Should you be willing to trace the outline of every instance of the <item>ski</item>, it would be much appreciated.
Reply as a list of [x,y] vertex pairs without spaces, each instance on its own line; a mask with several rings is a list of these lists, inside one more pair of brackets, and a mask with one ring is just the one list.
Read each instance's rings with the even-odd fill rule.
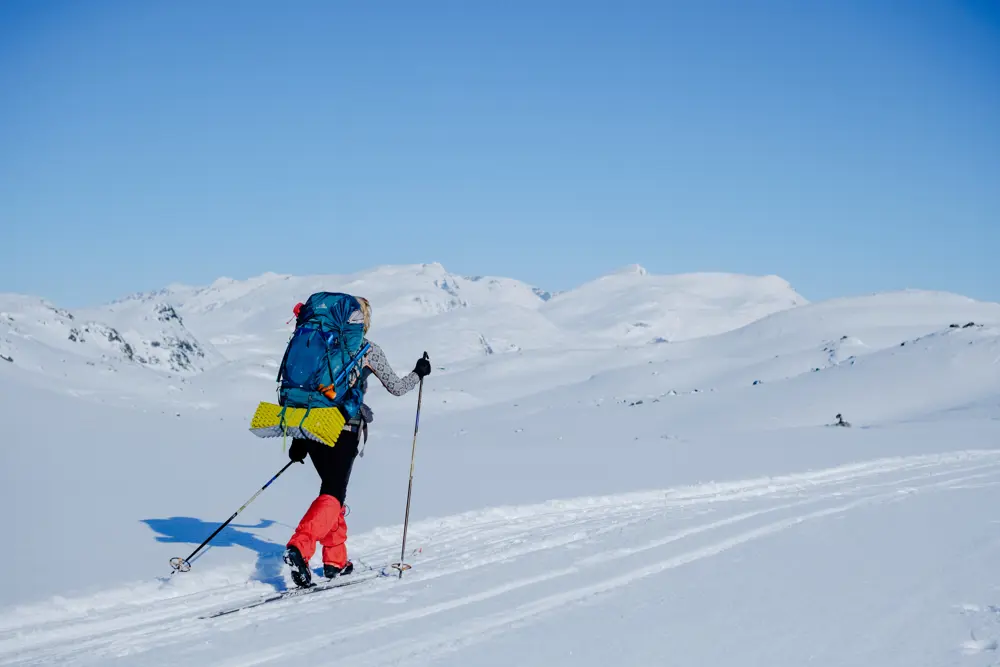
[[222,610],[199,618],[210,619],[257,607],[266,604],[278,601],[358,584],[373,580],[387,575],[382,570],[372,570],[347,576],[326,583],[316,584],[301,588],[293,588],[250,603]]

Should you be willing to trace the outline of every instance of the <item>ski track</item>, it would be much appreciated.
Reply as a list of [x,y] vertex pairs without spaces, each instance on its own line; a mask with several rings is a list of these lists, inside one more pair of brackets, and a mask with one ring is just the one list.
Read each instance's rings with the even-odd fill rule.
[[[773,522],[719,541],[591,585],[570,589],[502,612],[448,626],[446,631],[433,632],[418,639],[411,637],[356,654],[342,654],[339,658],[353,665],[405,664],[428,655],[461,648],[487,639],[501,629],[599,594],[606,593],[653,575],[710,557],[757,539],[771,535],[808,521],[843,513],[855,508],[876,502],[897,499],[901,493],[910,493],[918,489],[909,488],[868,496],[843,504]],[[272,648],[266,653],[259,653],[251,659],[242,658],[223,663],[224,667],[245,667],[262,664],[297,654],[312,652],[334,645],[338,640],[408,621],[486,598],[478,594],[381,620],[370,627],[356,626],[343,632],[321,637],[311,642],[299,642]],[[652,549],[680,538],[676,537],[651,542],[635,552]],[[557,576],[582,573],[580,566],[560,570]],[[948,486],[953,479],[920,487],[925,490]],[[500,593],[536,582],[536,578],[514,586],[501,587]],[[715,527],[737,522],[737,516],[732,520],[717,521]],[[761,513],[744,514],[740,519],[744,519]]]
[[[1000,452],[987,450],[880,459],[803,473],[602,497],[549,502],[531,506],[497,508],[411,524],[412,543],[422,551],[411,560],[415,568],[400,580],[386,578],[210,620],[197,618],[222,608],[259,599],[261,594],[247,594],[245,583],[217,586],[207,591],[172,594],[144,585],[108,591],[89,603],[86,599],[9,611],[0,616],[0,664],[101,664],[162,648],[165,664],[178,663],[177,649],[187,654],[180,662],[197,661],[196,650],[209,645],[213,632],[253,632],[256,626],[282,620],[286,615],[330,608],[361,599],[377,599],[433,590],[433,580],[448,581],[486,568],[499,567],[546,551],[559,556],[563,565],[541,573],[474,590],[476,578],[463,577],[462,595],[419,603],[411,598],[406,611],[358,620],[321,635],[300,637],[212,664],[234,667],[265,664],[338,646],[338,660],[353,665],[375,665],[423,659],[488,639],[513,624],[528,622],[566,606],[625,587],[650,576],[705,559],[809,522],[841,514],[869,504],[903,501],[912,494],[1000,483]],[[362,635],[456,610],[462,613],[424,633],[351,654],[349,641]],[[399,557],[388,530],[354,538],[364,563],[388,563]],[[534,598],[499,611],[476,616],[476,604],[514,594]],[[644,539],[658,526],[662,536],[627,546],[609,546],[610,534],[637,535],[641,526]],[[599,541],[608,546],[593,554],[575,550]],[[609,575],[602,567],[617,561],[625,571]],[[684,548],[684,543],[706,535],[709,541]],[[129,591],[147,598],[130,600]],[[565,580],[562,590],[547,590]],[[582,577],[588,585],[575,585]]]

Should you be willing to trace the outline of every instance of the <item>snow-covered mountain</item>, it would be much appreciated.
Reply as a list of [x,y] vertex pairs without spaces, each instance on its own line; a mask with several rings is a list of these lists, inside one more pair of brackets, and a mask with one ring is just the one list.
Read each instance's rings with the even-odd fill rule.
[[126,318],[120,312],[90,311],[69,312],[44,300],[20,295],[0,294],[0,352],[6,361],[19,367],[58,377],[68,377],[67,368],[79,367],[81,362],[96,370],[116,370],[126,364],[183,375],[196,374],[223,360],[213,347],[198,340],[187,328],[173,306],[163,301],[149,301],[130,308]]
[[210,337],[231,335],[240,330],[258,332],[281,326],[291,315],[292,307],[315,291],[342,291],[367,297],[378,313],[378,326],[389,327],[463,308],[513,306],[536,310],[548,297],[545,293],[517,280],[489,277],[465,277],[452,274],[438,263],[417,265],[384,266],[350,275],[293,276],[268,273],[244,281],[222,278],[207,287],[172,286],[150,294],[139,293],[109,305],[108,310],[119,310],[131,303],[167,300],[192,322],[199,333]]
[[[367,297],[373,305],[373,336],[398,363],[411,363],[427,346],[438,366],[474,363],[486,356],[525,351],[560,353],[574,349],[610,349],[726,332],[770,313],[806,303],[787,283],[779,279],[717,274],[656,277],[637,266],[557,295],[509,278],[455,276],[439,264],[381,267],[351,275],[291,276],[269,273],[244,281],[221,278],[208,287],[171,286],[152,293],[137,293],[107,305],[72,313],[28,297],[8,296],[0,300],[0,352],[17,367],[41,373],[39,380],[55,375],[67,390],[91,392],[107,386],[101,374],[136,366],[166,371],[165,377],[148,377],[146,384],[173,383],[227,362],[240,373],[246,370],[261,377],[272,376],[290,332],[293,306],[317,290],[344,291]],[[43,363],[46,355],[39,346],[62,354],[58,367]]]
[[[8,445],[0,450],[0,505],[8,508],[0,553],[0,664],[215,665],[318,663],[472,665],[722,664],[734,658],[752,665],[994,665],[1000,636],[995,507],[1000,503],[1000,305],[946,293],[910,290],[808,303],[780,278],[709,274],[654,276],[635,266],[557,295],[511,279],[458,277],[432,264],[375,269],[348,276],[266,276],[199,287],[174,286],[72,314],[31,297],[2,297],[0,398]],[[372,334],[402,372],[426,349],[435,364],[423,390],[405,574],[214,618],[201,617],[290,587],[281,548],[319,488],[313,466],[291,466],[200,554],[189,573],[169,576],[168,558],[187,555],[288,460],[279,440],[260,440],[246,430],[256,401],[270,399],[294,304],[320,288],[362,293],[375,305]],[[375,386],[367,397],[377,416],[363,457],[356,461],[348,497],[349,551],[361,571],[399,561],[417,392],[395,398]]]
[[564,330],[596,334],[616,343],[633,343],[678,341],[710,335],[738,328],[769,314],[808,303],[787,282],[775,276],[756,277],[727,274],[694,274],[670,276],[652,276],[641,266],[633,265],[551,299],[541,308],[546,317]]

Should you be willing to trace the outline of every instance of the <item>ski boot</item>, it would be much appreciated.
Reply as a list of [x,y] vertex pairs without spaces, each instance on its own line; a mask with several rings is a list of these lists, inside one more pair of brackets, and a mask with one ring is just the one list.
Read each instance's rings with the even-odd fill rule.
[[291,577],[294,583],[299,587],[305,588],[311,586],[311,581],[312,575],[308,565],[305,561],[300,552],[296,547],[292,546],[286,549],[283,558],[284,562],[292,568]]
[[324,563],[324,576],[328,579],[332,579],[338,576],[343,576],[352,573],[354,568],[352,561],[348,561],[343,568],[340,568],[331,564]]

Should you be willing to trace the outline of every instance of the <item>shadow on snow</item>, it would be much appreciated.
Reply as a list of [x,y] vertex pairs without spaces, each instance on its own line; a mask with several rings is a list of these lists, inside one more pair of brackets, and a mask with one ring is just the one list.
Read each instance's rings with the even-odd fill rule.
[[[255,569],[251,576],[251,580],[258,581],[272,586],[279,591],[287,589],[287,584],[282,574],[284,545],[262,539],[252,532],[248,531],[265,529],[276,523],[272,520],[262,520],[254,525],[230,524],[216,535],[191,561],[192,565],[211,548],[242,547],[257,553]],[[142,522],[148,525],[157,534],[156,541],[166,543],[191,544],[191,549],[177,555],[184,558],[218,528],[219,522],[208,522],[192,517],[171,517],[160,519],[143,519]]]

